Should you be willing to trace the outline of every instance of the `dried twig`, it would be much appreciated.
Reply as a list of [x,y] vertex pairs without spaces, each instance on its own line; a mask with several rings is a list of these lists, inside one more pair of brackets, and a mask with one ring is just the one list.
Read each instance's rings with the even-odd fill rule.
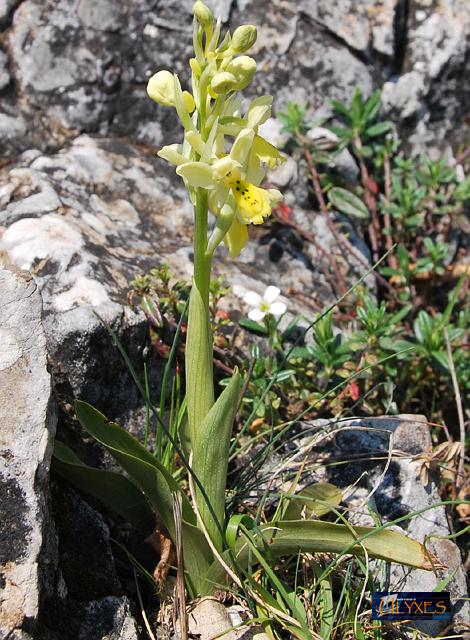
[[457,378],[450,340],[448,334],[447,327],[444,327],[444,333],[449,363],[449,367],[454,391],[458,417],[459,422],[460,440],[461,448],[456,479],[456,488],[460,489],[464,481],[465,442],[465,423],[461,396]]
[[188,623],[186,609],[184,578],[184,564],[182,540],[182,498],[180,492],[173,492],[173,513],[175,524],[176,550],[177,562],[176,595],[180,635],[181,640],[188,640]]
[[[398,265],[397,258],[391,251],[393,248],[391,217],[389,213],[385,211],[384,214],[385,240],[385,244],[387,251],[390,251],[387,260],[390,267],[396,269]],[[390,202],[392,193],[392,181],[390,157],[387,153],[385,153],[384,160],[384,174],[385,196],[387,206]]]

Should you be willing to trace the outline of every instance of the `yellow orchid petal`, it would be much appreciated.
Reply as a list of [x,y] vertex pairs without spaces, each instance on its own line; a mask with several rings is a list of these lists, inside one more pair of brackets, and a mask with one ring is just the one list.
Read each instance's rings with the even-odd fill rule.
[[266,164],[271,170],[285,161],[286,157],[278,151],[278,149],[261,136],[255,135],[253,144],[252,153],[258,157],[259,161]]
[[174,106],[174,87],[173,74],[166,70],[161,70],[155,74],[148,80],[147,91],[148,96],[157,103],[169,107]]
[[271,214],[271,206],[270,193],[266,190],[256,186],[242,179],[238,171],[233,171],[223,180],[224,184],[231,189],[239,210],[241,216],[245,223],[262,224],[265,218]]
[[247,226],[235,218],[230,228],[224,238],[224,242],[229,252],[230,257],[234,258],[238,257],[248,241],[248,233]]
[[215,183],[212,174],[212,169],[210,165],[199,161],[200,162],[187,162],[177,167],[176,173],[185,179],[189,185],[193,187],[210,188],[214,187]]
[[271,115],[271,111],[273,99],[272,95],[265,95],[257,98],[252,101],[249,107],[246,115],[247,125],[250,128],[254,128],[266,122]]
[[185,133],[185,139],[198,154],[201,155],[203,154],[205,145],[203,140],[200,134],[195,130],[190,130]]
[[193,97],[192,94],[187,91],[183,91],[182,95],[183,99],[183,103],[188,113],[192,113],[194,111],[195,107],[195,102]]
[[227,155],[215,161],[212,165],[213,171],[213,175],[216,180],[221,180],[227,176],[231,172],[235,170],[240,168],[239,163],[232,159],[230,156]]
[[234,142],[230,153],[230,157],[234,160],[242,165],[244,165],[247,160],[249,156],[250,151],[253,144],[254,136],[254,131],[251,129],[245,128],[238,134]]
[[162,147],[157,153],[159,157],[177,166],[187,162],[187,158],[182,154],[182,150],[181,145],[177,144],[173,144]]

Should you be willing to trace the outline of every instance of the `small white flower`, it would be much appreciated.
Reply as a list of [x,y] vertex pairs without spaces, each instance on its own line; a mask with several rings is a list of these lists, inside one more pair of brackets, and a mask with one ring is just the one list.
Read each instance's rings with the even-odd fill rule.
[[268,314],[275,316],[280,316],[284,314],[287,308],[285,304],[281,302],[275,302],[280,294],[280,289],[274,286],[268,286],[265,291],[262,297],[254,291],[248,291],[244,297],[244,302],[253,308],[249,312],[247,317],[256,322],[260,321]]

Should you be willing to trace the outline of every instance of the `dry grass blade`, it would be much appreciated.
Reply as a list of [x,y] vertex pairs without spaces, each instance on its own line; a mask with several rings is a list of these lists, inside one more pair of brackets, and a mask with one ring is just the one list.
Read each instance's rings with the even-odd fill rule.
[[138,579],[136,569],[137,568],[133,567],[134,577],[138,598],[142,616],[148,635],[151,640],[157,640],[153,632],[144,608],[140,590],[138,583]]
[[173,508],[175,524],[176,553],[177,565],[176,590],[176,600],[177,604],[180,633],[181,640],[188,640],[188,625],[186,609],[185,587],[184,582],[184,563],[182,539],[182,501],[180,493],[174,491],[173,496],[174,501]]
[[458,381],[453,358],[451,345],[448,334],[447,327],[444,327],[444,333],[451,377],[454,391],[457,410],[459,423],[460,439],[461,448],[459,461],[457,470],[456,487],[459,490],[464,482],[465,441],[465,425],[462,402]]

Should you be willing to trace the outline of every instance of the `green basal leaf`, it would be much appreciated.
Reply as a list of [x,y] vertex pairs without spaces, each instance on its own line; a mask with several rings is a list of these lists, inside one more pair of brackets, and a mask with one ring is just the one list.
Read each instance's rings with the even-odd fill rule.
[[205,490],[219,523],[218,527],[204,497],[196,487],[196,497],[200,514],[209,534],[217,549],[221,551],[223,547],[223,533],[225,526],[225,494],[229,453],[233,424],[240,394],[240,374],[236,371],[232,378],[207,415],[196,435],[193,444],[193,456],[192,463],[194,471]]
[[196,526],[196,517],[187,498],[173,477],[161,463],[130,434],[115,423],[107,421],[104,415],[90,405],[81,401],[76,401],[77,417],[84,428],[101,444],[107,449],[140,488],[145,495],[173,540],[175,540],[175,528],[173,512],[173,492],[180,492],[182,497],[183,537],[183,545],[187,575],[187,583],[191,591],[199,593],[204,587],[203,577],[212,560],[212,554],[202,533]]
[[361,219],[368,220],[370,216],[369,210],[363,201],[353,193],[340,187],[333,187],[328,193],[329,200],[333,207],[345,214]]
[[186,393],[187,399],[188,433],[190,441],[194,442],[199,428],[214,402],[213,375],[213,348],[207,312],[199,291],[193,283],[190,296],[187,339],[186,344]]
[[121,474],[106,470],[93,468],[81,462],[74,452],[63,443],[56,440],[54,446],[53,461],[52,466],[53,470],[80,490],[87,492],[102,502],[105,507],[119,515],[142,533],[143,537],[149,536],[155,528],[156,524],[155,514],[150,507],[148,502],[137,486],[127,478]]
[[[371,557],[380,559],[426,570],[432,570],[432,563],[422,544],[400,533],[386,529],[377,529],[370,527],[355,527],[318,520],[299,520],[291,521],[281,520],[260,526],[261,534],[252,535],[260,552],[267,547],[273,557],[289,556],[301,553],[333,553],[364,554],[363,546]],[[243,537],[238,537],[236,544],[236,560],[243,567],[247,566],[250,556],[250,550]],[[208,580],[218,584],[223,584],[225,578],[223,569],[216,559],[207,575]],[[223,555],[229,562],[228,553]]]
[[[347,548],[349,553],[363,553],[361,545],[366,549],[370,556],[381,559],[423,569],[431,569],[432,565],[422,544],[400,533],[386,529],[376,530],[370,527],[355,527],[316,520],[303,520],[301,521],[283,521],[273,522],[262,527],[264,543],[268,543],[271,553],[278,556],[292,553],[307,552],[322,552],[343,553]],[[355,544],[355,540],[360,540],[362,544]]]

